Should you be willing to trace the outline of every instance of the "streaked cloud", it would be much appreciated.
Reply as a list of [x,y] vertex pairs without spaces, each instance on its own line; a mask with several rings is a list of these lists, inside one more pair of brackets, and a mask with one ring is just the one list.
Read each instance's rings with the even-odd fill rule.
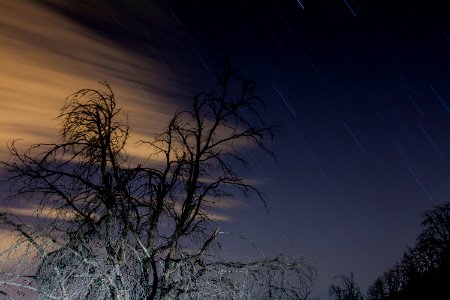
[[[148,146],[137,147],[139,141],[148,139],[161,130],[176,110],[180,108],[179,98],[189,99],[192,97],[188,82],[194,78],[186,75],[188,71],[184,70],[180,78],[175,81],[173,68],[168,68],[167,62],[161,61],[156,44],[151,47],[150,55],[144,55],[144,51],[132,51],[131,47],[117,44],[74,21],[37,2],[0,0],[0,161],[8,158],[7,144],[16,139],[22,140],[16,144],[20,152],[35,143],[48,143],[60,140],[57,116],[67,96],[83,88],[102,88],[98,81],[107,81],[113,89],[119,104],[128,115],[131,129],[131,134],[126,151],[131,158],[141,161],[148,159],[158,160],[157,156],[148,158]],[[213,205],[207,205],[208,217],[215,221],[231,221],[229,214],[230,209],[242,207],[242,202],[222,198]],[[31,221],[40,207],[29,204],[25,207],[8,206],[8,212]],[[0,229],[0,249],[3,249],[12,242],[15,236],[8,230]],[[43,210],[40,215],[50,218],[54,217],[54,212],[50,210]],[[188,40],[185,33],[179,32],[182,41]],[[174,36],[175,29],[169,28]],[[234,144],[233,147],[246,145]]]
[[[2,63],[0,69],[0,159],[4,159],[7,153],[6,144],[14,139],[24,139],[23,146],[38,142],[46,142],[58,139],[58,123],[55,117],[64,103],[66,97],[81,88],[100,88],[99,81],[109,81],[120,103],[128,113],[131,127],[136,129],[131,137],[130,144],[159,130],[176,109],[175,103],[164,93],[164,89],[177,90],[176,86],[161,63],[150,56],[146,57],[120,47],[62,16],[33,2],[23,1],[0,1],[0,59]],[[134,156],[145,155],[143,151],[133,148],[129,152]]]

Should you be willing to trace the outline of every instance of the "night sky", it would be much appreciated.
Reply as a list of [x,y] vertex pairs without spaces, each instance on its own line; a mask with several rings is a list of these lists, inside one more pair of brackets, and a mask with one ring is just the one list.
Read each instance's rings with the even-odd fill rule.
[[[280,252],[305,256],[319,269],[314,293],[327,300],[327,288],[335,275],[353,272],[363,291],[388,267],[395,263],[420,231],[421,212],[450,199],[450,11],[443,1],[414,1],[320,0],[247,0],[213,1],[209,0],[101,1],[16,1],[0,0],[0,153],[5,159],[7,141],[23,137],[23,145],[57,136],[55,117],[66,96],[81,88],[96,87],[98,81],[107,80],[119,96],[118,100],[128,112],[135,139],[156,132],[176,109],[189,105],[194,93],[213,88],[219,60],[227,53],[246,75],[258,84],[257,94],[267,103],[264,113],[267,123],[280,125],[271,147],[277,156],[277,160],[248,148],[245,153],[252,169],[241,171],[267,194],[270,213],[255,199],[242,199],[222,209],[223,250],[245,260],[260,255],[272,256]],[[255,244],[260,253],[250,250],[249,244]]]

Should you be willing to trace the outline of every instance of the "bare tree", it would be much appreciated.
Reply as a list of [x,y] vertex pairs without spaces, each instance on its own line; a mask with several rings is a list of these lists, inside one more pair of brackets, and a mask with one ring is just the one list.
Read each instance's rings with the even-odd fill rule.
[[389,299],[397,297],[400,295],[405,283],[405,278],[404,269],[402,265],[397,264],[386,271],[375,281],[373,285],[369,287],[367,294],[368,295],[368,299],[373,300]]
[[151,166],[133,163],[124,150],[129,132],[127,120],[117,105],[114,94],[107,83],[103,83],[103,90],[83,89],[70,96],[60,114],[62,143],[33,145],[24,154],[18,151],[14,143],[10,146],[11,158],[4,165],[13,191],[12,196],[20,200],[27,198],[40,204],[34,223],[25,223],[7,212],[0,213],[0,221],[18,234],[18,241],[4,254],[0,272],[0,292],[12,299],[28,298],[30,292],[36,299],[249,299],[255,297],[273,299],[308,299],[315,272],[303,260],[284,256],[244,263],[219,260],[211,245],[215,242],[219,229],[206,208],[239,190],[245,195],[253,194],[259,197],[265,205],[263,194],[234,172],[236,163],[247,164],[238,147],[253,145],[272,156],[265,143],[272,137],[272,129],[263,123],[257,109],[259,98],[255,96],[253,82],[238,75],[237,71],[225,61],[219,81],[220,90],[215,93],[200,93],[195,96],[191,109],[176,113],[163,132],[152,140],[143,142],[149,149],[151,156],[160,159],[161,163]]
[[329,288],[329,295],[332,299],[339,300],[363,300],[363,297],[354,277],[353,272],[351,272],[350,276],[339,275],[335,277],[335,281]]

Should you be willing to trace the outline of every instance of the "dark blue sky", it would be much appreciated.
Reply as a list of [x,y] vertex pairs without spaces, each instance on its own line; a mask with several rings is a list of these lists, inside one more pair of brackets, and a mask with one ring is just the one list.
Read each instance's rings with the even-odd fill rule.
[[231,8],[228,2],[221,7],[199,1],[196,8],[174,4],[172,8],[178,18],[186,23],[197,40],[204,56],[198,57],[199,63],[212,60],[214,50],[227,49],[259,83],[261,95],[266,99],[269,108],[268,119],[283,125],[274,146],[279,158],[278,163],[267,163],[267,158],[255,156],[257,176],[268,179],[267,190],[273,212],[268,216],[256,216],[252,206],[245,213],[237,212],[242,222],[235,225],[234,230],[247,228],[266,249],[298,252],[309,256],[318,267],[317,292],[324,295],[333,275],[354,272],[363,290],[382,272],[400,258],[407,245],[412,245],[419,230],[420,216],[423,210],[449,199],[450,103],[450,17],[442,2],[430,1],[416,5],[406,1],[302,1],[303,8],[297,1],[240,2]]
[[[95,3],[68,1],[64,5],[57,1],[40,1],[59,14],[77,22],[100,36],[108,38],[115,45],[159,60],[168,78],[186,93],[178,93],[170,86],[152,87],[169,96],[179,105],[188,104],[190,100],[181,95],[211,88],[217,63],[226,51],[258,85],[258,93],[266,102],[266,116],[268,123],[281,124],[272,147],[278,158],[276,162],[262,154],[248,151],[247,156],[253,167],[247,175],[264,182],[261,188],[269,197],[270,214],[265,214],[262,204],[252,199],[246,207],[232,210],[234,221],[224,223],[221,229],[237,237],[244,235],[256,244],[265,255],[273,255],[280,251],[306,256],[319,268],[315,294],[327,299],[327,287],[335,275],[353,272],[364,291],[385,269],[399,259],[408,245],[412,245],[419,230],[420,215],[426,209],[450,199],[450,15],[444,1],[423,1],[417,5],[411,1],[323,0],[283,0],[177,1],[173,0],[149,1],[95,1]],[[245,246],[225,245],[225,250],[245,253]],[[145,77],[140,84],[146,85]]]

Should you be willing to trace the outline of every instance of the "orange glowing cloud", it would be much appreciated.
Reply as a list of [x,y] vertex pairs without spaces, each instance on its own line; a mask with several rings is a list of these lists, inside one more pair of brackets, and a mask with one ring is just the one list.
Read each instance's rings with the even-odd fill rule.
[[[126,49],[36,2],[0,0],[0,160],[6,160],[8,156],[7,144],[16,139],[23,139],[17,145],[20,152],[34,143],[51,143],[59,140],[58,120],[55,118],[64,104],[66,97],[83,88],[102,88],[98,81],[108,81],[116,94],[117,100],[129,117],[131,132],[127,153],[136,160],[148,159],[148,148],[135,146],[139,140],[148,140],[166,124],[168,120],[178,108],[174,101],[164,92],[168,90],[173,94],[192,97],[174,84],[173,75],[161,61]],[[242,206],[241,202],[224,200],[215,205],[224,210]],[[0,228],[0,249],[11,242],[12,234]],[[14,214],[31,217],[36,207],[13,209]],[[210,218],[217,221],[227,221],[231,218],[224,213],[208,212]]]
[[[132,131],[131,144],[158,131],[176,109],[171,100],[160,91],[152,90],[151,86],[164,87],[176,90],[165,69],[159,61],[130,52],[97,35],[61,16],[30,1],[0,1],[0,104],[0,159],[5,159],[7,152],[6,144],[15,139],[24,139],[24,146],[32,143],[58,140],[57,115],[67,96],[82,88],[100,88],[99,81],[108,81],[117,94],[118,101],[129,114],[131,127],[140,129]],[[145,150],[132,149],[130,154],[138,156],[143,155]],[[142,83],[142,79],[149,83],[148,87]]]

